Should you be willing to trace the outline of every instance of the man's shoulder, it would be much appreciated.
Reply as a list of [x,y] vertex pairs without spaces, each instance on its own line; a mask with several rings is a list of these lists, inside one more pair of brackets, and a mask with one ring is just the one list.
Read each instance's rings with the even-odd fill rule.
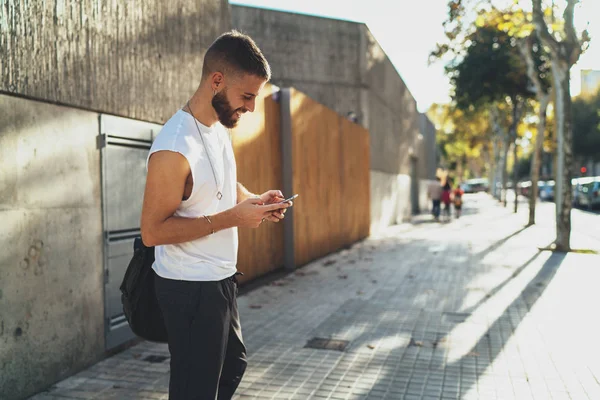
[[181,112],[177,112],[164,124],[155,139],[154,144],[161,144],[170,143],[174,144],[177,142],[185,142],[192,138],[194,132],[191,128],[193,127],[185,117],[185,113]]
[[163,136],[169,136],[181,134],[186,134],[189,130],[189,122],[185,119],[186,114],[180,110],[179,110],[164,124],[159,133],[157,137]]
[[160,151],[170,151],[180,153],[189,159],[191,156],[193,160],[196,158],[199,150],[198,144],[188,123],[179,116],[175,115],[165,124],[155,139],[151,147],[149,154]]

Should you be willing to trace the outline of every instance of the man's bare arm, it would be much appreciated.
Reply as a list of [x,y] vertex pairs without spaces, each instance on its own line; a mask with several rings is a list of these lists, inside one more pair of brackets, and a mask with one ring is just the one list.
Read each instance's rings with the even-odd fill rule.
[[264,219],[270,219],[273,211],[289,207],[292,204],[274,204],[262,205],[262,201],[253,195],[242,201],[232,208],[209,217],[211,222],[202,217],[192,218],[176,217],[174,214],[182,200],[187,177],[190,173],[190,167],[184,156],[178,153],[169,151],[158,151],[150,156],[141,220],[141,232],[143,241],[146,246],[152,246],[181,243],[191,241],[221,230],[236,227],[258,227]]
[[237,203],[239,203],[249,198],[254,197],[259,197],[259,195],[257,195],[251,192],[241,184],[242,183],[237,182]]
[[190,172],[190,167],[184,156],[178,153],[169,151],[160,151],[151,155],[148,166],[148,171],[141,218],[141,232],[143,241],[146,246],[152,246],[188,242],[209,235],[213,231],[217,231],[233,227],[235,222],[226,211],[210,217],[212,224],[206,218],[191,218],[177,217],[173,215],[182,201],[186,179]]

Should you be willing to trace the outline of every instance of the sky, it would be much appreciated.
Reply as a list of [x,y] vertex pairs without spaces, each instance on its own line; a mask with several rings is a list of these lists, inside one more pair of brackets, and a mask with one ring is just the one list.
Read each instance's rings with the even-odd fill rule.
[[[365,23],[378,41],[403,79],[416,100],[420,111],[425,113],[431,104],[449,102],[450,84],[444,73],[444,65],[441,61],[428,66],[428,56],[438,42],[444,41],[445,37],[442,24],[447,16],[447,0],[371,0],[367,1],[353,0],[231,0],[230,4],[238,4],[327,17]],[[580,69],[593,69],[600,70],[600,0],[582,0],[575,10],[575,19],[576,27],[581,30],[587,26],[593,38],[588,51],[582,55],[578,63],[572,69],[571,91],[574,96],[580,93]],[[531,7],[531,0],[521,0],[524,8]],[[558,4],[565,0],[555,0]]]

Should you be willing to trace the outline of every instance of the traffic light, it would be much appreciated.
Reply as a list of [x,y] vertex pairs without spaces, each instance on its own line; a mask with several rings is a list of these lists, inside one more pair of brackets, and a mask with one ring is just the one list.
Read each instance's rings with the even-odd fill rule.
[[580,169],[580,171],[582,175],[586,174],[587,170],[588,169],[584,166],[583,165]]

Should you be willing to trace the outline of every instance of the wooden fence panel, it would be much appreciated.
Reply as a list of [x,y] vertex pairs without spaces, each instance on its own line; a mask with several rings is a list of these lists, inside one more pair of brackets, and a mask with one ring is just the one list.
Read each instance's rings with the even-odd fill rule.
[[341,224],[341,205],[342,188],[341,183],[339,129],[340,119],[338,114],[296,90],[291,89],[292,144],[293,150],[293,181],[294,193],[300,194],[294,205],[294,233],[296,265],[302,265],[339,249],[343,244],[340,230]]
[[[283,193],[287,196],[298,193],[294,208],[294,249],[296,266],[302,265],[336,251],[369,235],[370,217],[370,186],[369,131],[349,121],[295,89],[291,89],[291,105],[293,176],[293,193]],[[283,185],[280,121],[280,105],[272,99],[273,87],[268,85],[258,99],[255,112],[244,116],[239,127],[232,131],[232,139],[237,162],[238,180],[254,193],[261,193],[269,189],[281,189]],[[283,266],[284,250],[283,224],[264,223],[259,229],[239,229],[240,249],[237,268],[245,274],[241,281],[249,281]]]
[[342,212],[341,221],[341,234],[344,245],[353,243],[369,236],[370,226],[370,164],[369,131],[357,124],[351,122],[340,116],[340,165],[342,184],[341,208]]

